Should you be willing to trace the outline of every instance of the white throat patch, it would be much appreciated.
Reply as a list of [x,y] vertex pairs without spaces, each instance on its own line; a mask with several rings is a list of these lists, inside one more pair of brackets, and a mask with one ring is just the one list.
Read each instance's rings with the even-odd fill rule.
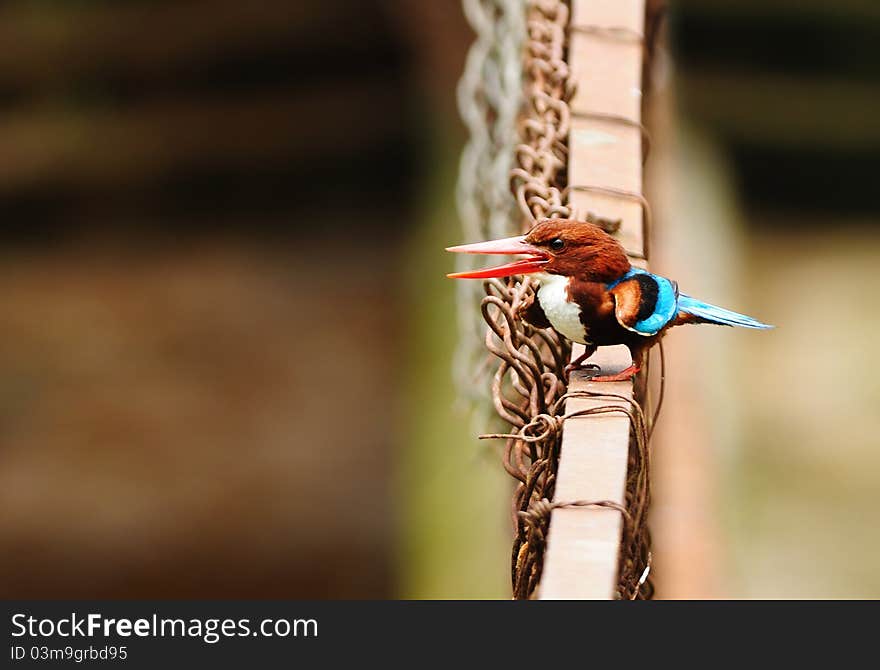
[[573,342],[588,344],[586,340],[586,329],[580,320],[581,310],[579,306],[568,299],[568,290],[569,278],[561,275],[556,275],[542,272],[534,275],[540,282],[537,294],[538,300],[548,320],[557,331]]

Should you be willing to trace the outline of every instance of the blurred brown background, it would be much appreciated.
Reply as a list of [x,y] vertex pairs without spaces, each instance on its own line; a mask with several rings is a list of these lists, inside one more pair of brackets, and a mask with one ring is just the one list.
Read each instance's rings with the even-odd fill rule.
[[662,147],[648,179],[662,217],[656,244],[658,269],[678,279],[685,290],[775,323],[778,329],[761,335],[724,329],[684,329],[669,336],[670,393],[655,445],[657,498],[652,517],[657,550],[659,595],[672,597],[851,598],[878,597],[880,584],[873,567],[880,559],[880,532],[873,516],[880,503],[880,441],[876,402],[880,394],[875,348],[880,318],[871,306],[876,303],[880,254],[880,211],[873,182],[880,166],[880,4],[871,1],[683,0],[672,3],[670,41],[675,60],[667,90],[658,98]]
[[[494,453],[455,402],[450,371],[456,314],[442,246],[460,239],[452,192],[463,137],[453,94],[471,36],[457,0],[365,0],[361,2],[182,0],[9,0],[0,11],[0,597],[507,597],[508,484]],[[772,335],[691,328],[670,336],[670,392],[658,437],[654,517],[659,593],[669,597],[877,596],[880,541],[871,513],[878,503],[876,336],[877,205],[872,182],[880,167],[880,12],[874,1],[680,0],[669,13],[671,61],[661,63],[653,113],[658,135],[650,186],[658,213],[658,269],[678,279],[690,293],[778,324]]]
[[[424,22],[387,2],[330,3],[307,0],[247,3],[218,0],[133,1],[5,2],[0,10],[0,214],[2,225],[0,360],[0,595],[40,597],[380,597],[394,594],[393,445],[396,441],[404,296],[397,272],[414,225],[414,193],[424,174],[428,104],[420,81],[429,81],[413,51],[420,42],[408,31],[444,31],[442,16]],[[451,91],[466,48],[463,17],[452,12],[458,41],[448,44],[451,60],[431,83],[444,88],[446,114],[452,117]]]

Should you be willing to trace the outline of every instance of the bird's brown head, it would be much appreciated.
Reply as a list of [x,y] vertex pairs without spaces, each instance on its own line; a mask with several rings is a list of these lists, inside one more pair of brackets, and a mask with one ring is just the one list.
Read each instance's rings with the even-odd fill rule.
[[485,278],[544,272],[574,277],[586,281],[600,281],[609,282],[619,278],[629,270],[630,263],[621,245],[611,236],[594,224],[562,219],[554,219],[539,222],[524,236],[448,248],[451,252],[489,254],[516,254],[527,255],[524,259],[496,267],[473,271],[454,273],[447,276],[454,278]]

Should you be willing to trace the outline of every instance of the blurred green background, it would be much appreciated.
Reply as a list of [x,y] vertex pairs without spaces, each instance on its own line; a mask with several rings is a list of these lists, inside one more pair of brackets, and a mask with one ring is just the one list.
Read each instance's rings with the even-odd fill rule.
[[[452,196],[463,137],[453,94],[472,35],[456,0],[365,0],[361,2],[188,0],[10,0],[0,6],[0,471],[0,595],[6,597],[507,598],[511,483],[499,466],[497,446],[474,437],[487,427],[462,402],[450,376],[457,314],[443,246],[461,239]],[[876,364],[874,358],[880,208],[872,192],[880,161],[880,7],[874,1],[682,0],[671,4],[667,56],[658,60],[648,117],[657,145],[648,168],[648,189],[657,212],[656,266],[693,294],[778,324],[767,335],[699,327],[672,333],[669,340],[669,396],[655,447],[657,499],[652,514],[660,597],[877,597],[880,535],[871,515],[880,498]]]

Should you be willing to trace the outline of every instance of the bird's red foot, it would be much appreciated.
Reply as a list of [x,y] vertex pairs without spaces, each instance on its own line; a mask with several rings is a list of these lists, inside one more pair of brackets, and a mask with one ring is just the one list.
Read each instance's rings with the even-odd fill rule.
[[567,364],[564,370],[565,377],[568,378],[573,370],[592,370],[596,372],[600,372],[601,368],[597,364],[589,363],[583,363],[574,362]]
[[589,379],[592,382],[611,382],[626,381],[630,380],[633,376],[639,372],[640,366],[632,365],[616,374],[612,375],[596,376]]

